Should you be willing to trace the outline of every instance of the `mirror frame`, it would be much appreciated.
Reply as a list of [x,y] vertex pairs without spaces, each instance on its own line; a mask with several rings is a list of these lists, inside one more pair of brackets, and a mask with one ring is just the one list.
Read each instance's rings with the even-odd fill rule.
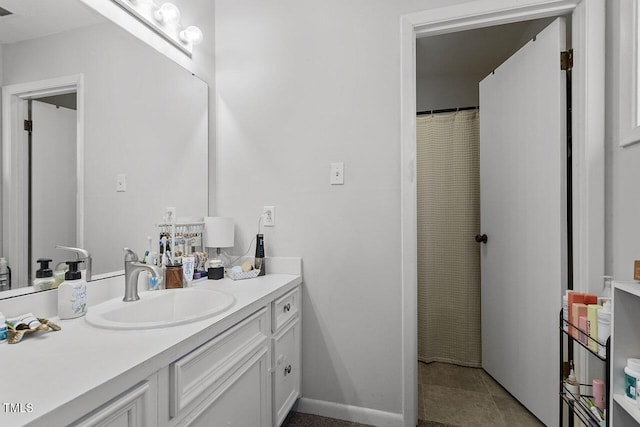
[[27,164],[28,154],[26,140],[27,136],[22,127],[25,114],[25,101],[39,97],[73,92],[77,92],[76,157],[77,191],[76,196],[76,234],[78,247],[83,247],[84,242],[84,74],[74,75],[4,86],[2,92],[2,123],[6,124],[2,129],[2,249],[4,254],[12,254],[13,258],[9,260],[12,271],[12,285],[16,283],[26,286],[31,283],[31,278],[27,277],[29,264],[28,253],[29,238],[25,239],[29,229],[28,218],[29,195],[27,190],[29,173],[16,165]]
[[619,0],[619,19],[618,31],[619,49],[619,88],[618,92],[619,98],[619,145],[625,147],[640,142],[640,97],[639,93],[640,87],[640,68],[638,61],[640,57],[638,53],[639,45],[638,39],[639,33],[639,15],[640,9],[636,1]]

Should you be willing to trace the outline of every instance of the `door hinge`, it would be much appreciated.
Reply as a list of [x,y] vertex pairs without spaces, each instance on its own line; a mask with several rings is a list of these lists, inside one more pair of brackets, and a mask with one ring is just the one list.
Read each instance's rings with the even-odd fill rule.
[[567,71],[572,69],[573,65],[573,49],[569,49],[571,50],[561,52],[561,58],[560,56],[561,62],[561,70]]
[[33,121],[31,120],[24,120],[24,130],[28,132],[32,132],[33,128]]

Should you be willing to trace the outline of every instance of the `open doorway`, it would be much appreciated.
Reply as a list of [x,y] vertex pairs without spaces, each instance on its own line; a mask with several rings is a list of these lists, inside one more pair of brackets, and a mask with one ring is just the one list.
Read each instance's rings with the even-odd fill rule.
[[77,220],[76,198],[77,190],[77,95],[75,91],[70,93],[42,97],[27,100],[29,121],[29,152],[28,157],[29,179],[29,205],[28,234],[30,242],[28,248],[30,262],[28,268],[28,276],[31,281],[35,278],[38,259],[51,259],[50,269],[65,260],[65,254],[51,250],[58,245],[78,247],[76,226]]
[[417,266],[416,193],[415,170],[416,162],[415,115],[416,111],[415,48],[417,37],[442,34],[539,18],[572,14],[572,43],[574,54],[574,63],[572,104],[573,108],[572,123],[574,143],[572,152],[573,164],[574,191],[572,197],[574,210],[573,221],[573,244],[575,256],[573,262],[574,290],[585,291],[602,275],[604,230],[603,224],[604,186],[604,71],[605,55],[603,42],[604,36],[604,2],[568,2],[561,0],[520,2],[513,0],[505,0],[500,2],[478,1],[465,7],[451,6],[417,12],[403,16],[401,20],[401,163],[403,173],[401,183],[402,240],[403,362],[403,409],[405,426],[414,426],[418,417],[417,380]]
[[[473,371],[482,366],[480,275],[480,244],[473,236],[480,237],[480,173],[479,83],[548,25],[555,18],[545,18],[430,37],[418,38],[416,42],[417,123],[416,154],[418,245],[418,300],[419,418],[454,424],[466,423],[460,416],[464,413],[472,420],[495,416],[497,422],[514,416],[521,420],[528,418],[533,426],[537,420],[481,370]],[[494,407],[490,413],[461,411],[454,404],[460,400],[453,397],[460,392],[472,393],[469,399],[478,399],[478,408]],[[449,392],[452,398],[439,402]],[[455,402],[449,409],[446,402]],[[507,407],[509,412],[499,413]]]
[[[71,232],[75,245],[81,247],[83,242],[84,196],[84,87],[82,74],[3,86],[2,97],[3,106],[2,113],[3,122],[2,149],[3,154],[2,233],[3,254],[11,254],[12,281],[19,287],[25,287],[32,283],[35,268],[34,261],[43,255],[38,238],[48,235],[46,247],[58,240],[58,230],[30,228],[32,224],[41,223],[55,228],[59,225],[53,215],[64,219],[65,225]],[[33,215],[43,215],[47,217],[47,221],[31,221]],[[61,129],[56,126],[62,114],[66,123]],[[43,146],[33,144],[32,137],[34,133]],[[38,116],[30,126],[29,121],[34,113]],[[63,178],[67,182],[57,181],[48,177]],[[57,138],[64,138],[63,148]],[[29,151],[35,147],[36,157]],[[45,182],[54,186],[39,186]]]
[[480,264],[478,246],[473,237],[480,232],[479,155],[479,118],[476,109],[479,105],[479,82],[506,60],[551,22],[553,18],[547,18],[417,39],[416,45],[417,121],[417,141],[418,231],[419,359],[426,362],[441,361],[467,366],[481,367],[480,336]]

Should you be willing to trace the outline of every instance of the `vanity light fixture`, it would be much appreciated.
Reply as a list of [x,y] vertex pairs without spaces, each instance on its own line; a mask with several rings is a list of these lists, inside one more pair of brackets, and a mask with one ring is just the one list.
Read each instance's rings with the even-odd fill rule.
[[185,43],[195,45],[200,43],[203,39],[203,34],[201,30],[196,26],[190,26],[183,30],[179,34],[180,39]]
[[171,3],[167,2],[162,4],[159,8],[154,11],[154,19],[159,23],[165,25],[174,24],[178,24],[180,17],[180,12],[177,6]]
[[184,53],[190,57],[192,56],[193,46],[201,42],[203,38],[203,33],[198,27],[192,26],[182,27],[180,23],[180,11],[177,6],[172,3],[166,2],[159,5],[152,0],[111,0],[148,27],[171,43]]

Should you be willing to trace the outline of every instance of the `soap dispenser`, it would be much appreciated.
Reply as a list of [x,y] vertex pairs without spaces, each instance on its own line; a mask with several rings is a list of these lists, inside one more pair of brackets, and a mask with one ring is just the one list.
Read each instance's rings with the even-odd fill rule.
[[65,263],[69,266],[69,270],[65,274],[65,281],[60,284],[58,288],[58,314],[60,319],[69,319],[79,317],[85,315],[87,310],[87,298],[86,281],[82,279],[81,273],[78,269],[78,264],[83,261],[68,261]]
[[53,277],[53,271],[49,267],[49,263],[53,261],[51,259],[41,258],[36,261],[40,264],[40,268],[36,272],[36,279],[34,279],[33,284],[34,290],[38,291],[43,290],[47,290],[51,289],[55,287],[55,280]]

